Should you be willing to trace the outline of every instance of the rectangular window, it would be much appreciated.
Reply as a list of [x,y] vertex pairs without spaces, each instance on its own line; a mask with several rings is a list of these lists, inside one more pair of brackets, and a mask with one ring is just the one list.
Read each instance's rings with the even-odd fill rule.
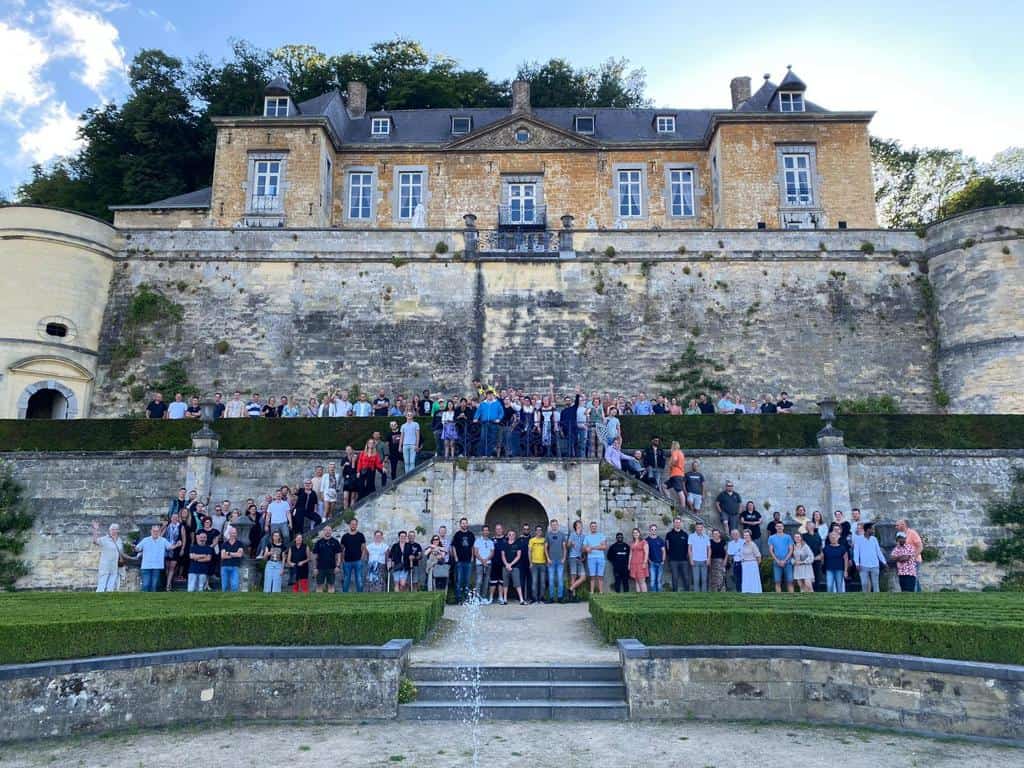
[[412,219],[416,208],[423,200],[423,172],[419,171],[399,172],[398,191],[399,195],[398,206],[398,219]]
[[689,217],[694,215],[694,175],[692,170],[686,169],[674,169],[669,171],[670,199],[670,215],[674,217]]
[[813,199],[810,174],[810,155],[803,153],[783,154],[783,167],[785,191],[785,201],[787,205],[808,206],[813,205]]
[[509,210],[509,224],[536,224],[536,183],[509,183],[508,188]]
[[275,211],[280,209],[280,192],[281,160],[255,160],[254,166],[253,191],[251,205],[253,211]]
[[371,125],[371,135],[376,137],[383,136],[388,136],[390,133],[391,122],[389,118],[372,118]]
[[265,107],[264,116],[288,116],[289,101],[288,97],[265,97]]
[[642,171],[637,169],[618,170],[617,186],[618,190],[618,217],[623,218],[639,218],[642,214],[642,205],[641,201],[642,189]]
[[780,99],[779,104],[781,112],[803,112],[804,108],[803,95],[798,92],[782,92],[779,96]]
[[595,118],[592,116],[575,116],[575,131],[582,134],[594,134],[595,130]]
[[368,220],[372,218],[372,192],[373,184],[372,173],[368,172],[349,172],[348,219],[355,219]]
[[676,129],[675,120],[675,116],[658,116],[656,119],[656,127],[658,133],[674,133]]
[[451,133],[454,135],[462,135],[467,134],[471,131],[472,121],[470,117],[453,117],[452,120]]

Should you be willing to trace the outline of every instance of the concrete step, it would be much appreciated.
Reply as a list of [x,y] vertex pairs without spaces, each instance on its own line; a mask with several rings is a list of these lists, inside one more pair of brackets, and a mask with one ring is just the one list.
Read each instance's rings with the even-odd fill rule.
[[417,701],[422,702],[434,701],[450,703],[454,702],[465,703],[478,695],[485,702],[536,700],[552,701],[571,700],[593,701],[598,700],[624,702],[626,697],[625,686],[620,682],[590,681],[500,681],[475,682],[414,681],[418,691]]
[[471,703],[419,701],[399,706],[399,718],[406,720],[427,720],[470,721],[478,718],[486,720],[569,720],[576,721],[599,720],[628,720],[628,707],[624,701],[564,700],[560,701],[538,700],[484,702],[477,706]]
[[409,677],[415,682],[446,682],[460,684],[470,680],[478,680],[485,682],[603,682],[622,683],[621,668],[618,664],[605,664],[603,665],[492,665],[473,667],[462,665],[411,665],[408,670]]

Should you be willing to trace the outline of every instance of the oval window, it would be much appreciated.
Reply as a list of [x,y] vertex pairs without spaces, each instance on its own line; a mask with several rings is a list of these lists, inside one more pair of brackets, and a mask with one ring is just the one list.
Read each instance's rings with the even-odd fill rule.
[[515,135],[515,140],[517,143],[524,144],[528,142],[530,138],[530,132],[525,128],[521,128],[516,130]]
[[62,323],[54,322],[48,322],[45,327],[45,331],[47,335],[62,338],[67,336],[68,332],[68,326]]

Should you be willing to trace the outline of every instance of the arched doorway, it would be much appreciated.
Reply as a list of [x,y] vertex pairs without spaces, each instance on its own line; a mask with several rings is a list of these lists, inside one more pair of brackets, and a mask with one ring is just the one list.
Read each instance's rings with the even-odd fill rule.
[[27,404],[25,418],[30,419],[68,419],[69,404],[68,399],[59,391],[55,389],[41,389],[31,395]]
[[536,525],[548,526],[548,516],[543,506],[534,498],[526,494],[512,493],[501,497],[492,504],[485,517],[485,522],[493,532],[496,524],[501,523],[506,531],[513,526],[518,533],[524,523],[528,523],[532,529]]

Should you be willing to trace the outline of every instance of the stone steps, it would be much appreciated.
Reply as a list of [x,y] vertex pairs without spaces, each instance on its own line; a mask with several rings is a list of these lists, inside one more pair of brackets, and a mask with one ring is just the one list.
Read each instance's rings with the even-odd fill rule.
[[620,665],[546,665],[469,667],[465,666],[423,665],[410,667],[409,674],[417,690],[417,701],[399,706],[399,717],[409,720],[577,720],[581,718],[593,720],[623,720],[629,717]]

